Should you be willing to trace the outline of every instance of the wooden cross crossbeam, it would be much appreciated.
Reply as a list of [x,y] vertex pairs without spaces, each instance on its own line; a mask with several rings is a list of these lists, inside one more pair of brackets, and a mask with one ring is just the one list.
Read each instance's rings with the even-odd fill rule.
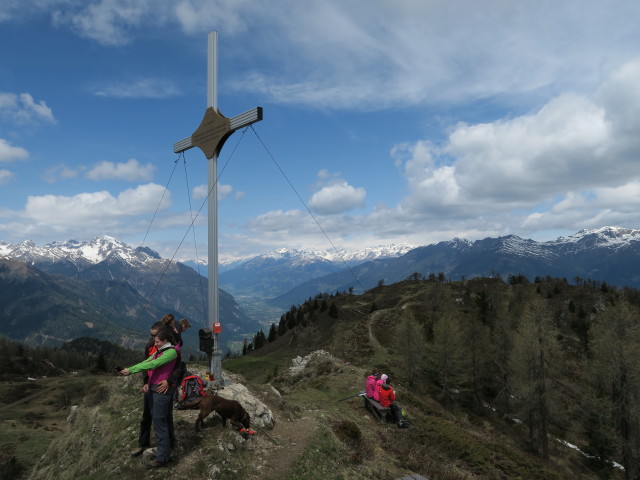
[[205,154],[208,159],[212,158],[214,154],[219,152],[227,138],[235,131],[242,128],[262,120],[263,116],[262,107],[256,107],[243,113],[229,119],[223,116],[212,107],[208,107],[206,111],[203,120],[198,128],[191,137],[186,138],[174,143],[174,153],[179,153],[194,147],[199,147]]

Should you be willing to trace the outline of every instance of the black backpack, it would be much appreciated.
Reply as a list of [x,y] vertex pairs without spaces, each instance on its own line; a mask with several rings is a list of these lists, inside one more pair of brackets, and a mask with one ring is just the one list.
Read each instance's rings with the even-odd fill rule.
[[197,406],[199,402],[194,403],[202,397],[206,396],[205,385],[202,379],[197,375],[191,375],[188,371],[186,375],[183,379],[181,385],[182,393],[177,408],[183,409],[195,407]]

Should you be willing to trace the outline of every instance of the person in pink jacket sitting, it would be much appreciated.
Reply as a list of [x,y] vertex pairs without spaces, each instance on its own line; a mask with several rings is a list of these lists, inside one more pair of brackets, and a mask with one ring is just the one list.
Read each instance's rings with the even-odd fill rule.
[[379,402],[380,400],[380,390],[381,386],[385,383],[388,377],[385,373],[380,376],[380,379],[376,381],[376,387],[374,392],[373,399]]
[[374,394],[378,387],[376,383],[380,375],[374,371],[367,377],[366,383],[365,394],[367,398],[374,398]]

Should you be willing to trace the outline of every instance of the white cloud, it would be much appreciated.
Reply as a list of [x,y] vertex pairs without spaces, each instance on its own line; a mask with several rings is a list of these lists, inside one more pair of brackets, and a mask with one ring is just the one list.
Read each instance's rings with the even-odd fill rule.
[[43,172],[43,178],[45,182],[50,183],[54,183],[60,180],[66,180],[76,178],[80,175],[81,172],[86,170],[86,167],[82,166],[74,167],[70,167],[64,164],[60,164],[55,166],[48,169]]
[[[194,199],[204,199],[208,197],[209,187],[205,184],[193,187],[192,194]],[[218,184],[218,201],[222,201],[229,197],[229,196],[233,190],[233,186],[222,184]]]
[[461,123],[453,127],[446,141],[439,146],[421,140],[412,145],[398,145],[391,152],[406,178],[408,192],[401,205],[405,213],[426,216],[445,213],[470,218],[521,209],[527,210],[544,203],[555,203],[571,192],[602,192],[606,189],[615,189],[640,177],[640,142],[635,134],[640,127],[640,88],[640,61],[634,60],[613,73],[593,98],[574,94],[561,94],[533,113],[495,122],[470,125]]
[[[406,196],[395,206],[380,205],[367,214],[354,216],[332,215],[320,218],[322,228],[341,242],[353,242],[348,232],[357,232],[357,238],[369,237],[385,241],[407,240],[420,245],[461,235],[472,239],[513,233],[525,236],[538,232],[572,231],[605,225],[640,225],[640,140],[636,133],[640,128],[640,60],[634,60],[614,71],[591,96],[566,93],[555,97],[531,113],[489,123],[453,125],[445,141],[437,145],[428,141],[417,141],[411,144],[399,144],[391,150],[391,156],[406,181]],[[248,226],[255,237],[276,242],[281,235],[312,242],[320,230],[308,222],[301,211],[275,211],[252,219]],[[341,213],[340,205],[347,205],[354,192],[334,174],[324,170],[318,173],[320,183],[330,183],[320,189],[308,204],[327,208],[323,213]],[[332,202],[340,197],[345,192],[347,200]]]
[[[348,108],[379,109],[390,105],[413,106],[507,96],[524,93],[531,99],[550,92],[559,93],[574,84],[582,94],[597,84],[600,75],[636,53],[640,45],[635,22],[640,15],[640,4],[626,0],[555,2],[552,7],[534,2],[491,2],[478,9],[476,0],[455,0],[444,2],[370,0],[364,10],[360,2],[274,0],[267,3],[244,0],[104,0],[42,0],[38,2],[14,2],[2,12],[6,18],[20,15],[50,14],[57,25],[107,46],[122,46],[151,31],[179,29],[189,35],[201,35],[215,28],[232,42],[242,42],[244,54],[264,59],[272,66],[256,68],[232,83],[236,88],[258,92],[279,102],[312,105],[324,108]],[[267,23],[271,28],[258,28]]]
[[31,124],[43,122],[46,123],[55,123],[56,121],[51,110],[44,101],[36,102],[29,93],[23,93],[19,94],[4,92],[0,92],[0,119],[21,125]]
[[[525,93],[532,99],[541,92],[562,92],[570,83],[587,92],[598,80],[597,64],[604,72],[637,50],[640,43],[633,24],[640,10],[640,6],[621,1],[609,6],[589,1],[587,5],[572,1],[554,5],[550,17],[548,8],[536,3],[492,2],[480,10],[472,0],[455,0],[451,2],[419,2],[406,0],[393,3],[373,0],[364,10],[357,2],[273,2],[244,14],[246,23],[268,22],[278,34],[278,38],[255,38],[255,49],[273,62],[273,70],[256,70],[235,85],[244,89],[258,90],[279,102],[312,105],[324,108],[354,108],[377,109],[393,105],[430,105]],[[620,9],[626,9],[626,15],[620,15]]]
[[6,162],[4,163],[12,162],[18,160],[23,160],[28,158],[29,156],[28,152],[24,148],[12,146],[7,140],[0,138],[0,162]]
[[106,85],[95,87],[93,93],[98,96],[116,98],[146,98],[161,99],[179,95],[180,91],[174,84],[166,80],[146,78],[133,81],[118,82]]
[[193,188],[192,191],[192,195],[194,199],[203,199],[208,197],[208,185],[204,184],[203,185],[199,185]]
[[140,180],[147,181],[151,179],[155,170],[155,166],[150,163],[141,166],[136,159],[131,159],[126,162],[118,163],[103,161],[99,163],[85,173],[85,177],[92,180],[112,180],[114,179],[128,181],[136,181]]
[[102,0],[91,2],[72,2],[65,5],[66,8],[54,11],[52,17],[54,24],[58,26],[67,26],[80,36],[92,39],[106,46],[120,46],[125,45],[131,41],[133,30],[140,27],[143,20],[147,19],[152,23],[153,19],[164,10],[163,5],[159,5],[160,2],[151,2],[147,0],[139,0],[135,2],[124,0]]
[[158,206],[159,199],[163,198],[162,208],[167,208],[171,203],[171,195],[161,186],[154,184],[145,184],[132,189],[125,190],[115,197],[106,191],[83,193],[72,196],[46,195],[40,196],[29,196],[24,209],[24,218],[39,224],[54,226],[59,229],[71,227],[79,228],[110,227],[121,222],[124,218],[153,213]]
[[322,215],[331,215],[345,212],[364,205],[364,201],[366,194],[365,188],[356,188],[350,185],[345,180],[325,187],[314,193],[309,201],[309,207],[314,211]]
[[14,178],[14,174],[8,170],[0,169],[0,185],[4,185],[8,183]]
[[258,7],[255,3],[247,0],[181,0],[173,3],[173,12],[180,26],[186,33],[195,34],[209,31],[213,25],[229,34],[243,32],[248,29],[245,17],[253,17],[251,10]]

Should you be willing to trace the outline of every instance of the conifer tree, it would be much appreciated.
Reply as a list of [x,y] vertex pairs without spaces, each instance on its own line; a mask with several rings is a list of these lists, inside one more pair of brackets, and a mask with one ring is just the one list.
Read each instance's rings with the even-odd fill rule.
[[440,316],[433,326],[433,341],[428,349],[428,363],[430,372],[442,389],[442,400],[445,408],[452,409],[454,401],[454,394],[465,382],[465,353],[463,347],[463,341],[460,322],[457,316],[450,311]]
[[555,375],[554,366],[559,362],[559,346],[557,341],[558,333],[553,324],[552,317],[545,303],[540,299],[533,299],[522,318],[515,336],[510,362],[512,374],[512,387],[518,409],[518,413],[529,427],[529,437],[532,447],[541,449],[544,459],[549,459],[549,428],[554,412],[554,393],[552,386]]
[[269,343],[274,342],[277,336],[277,332],[276,327],[274,323],[272,323],[269,331],[268,340]]
[[[590,372],[594,391],[599,394],[600,418],[611,418],[615,436],[607,443],[620,445],[621,462],[625,469],[625,478],[630,479],[640,478],[640,326],[638,309],[620,300],[616,305],[610,306],[600,315],[594,325],[590,336],[591,354]],[[591,438],[592,447],[597,448],[597,438]],[[601,436],[606,430],[597,432]]]
[[409,386],[414,387],[420,374],[420,370],[424,362],[424,352],[426,344],[424,338],[422,329],[409,309],[405,309],[398,330],[398,337],[397,345],[399,353],[399,358],[403,372],[407,379]]

